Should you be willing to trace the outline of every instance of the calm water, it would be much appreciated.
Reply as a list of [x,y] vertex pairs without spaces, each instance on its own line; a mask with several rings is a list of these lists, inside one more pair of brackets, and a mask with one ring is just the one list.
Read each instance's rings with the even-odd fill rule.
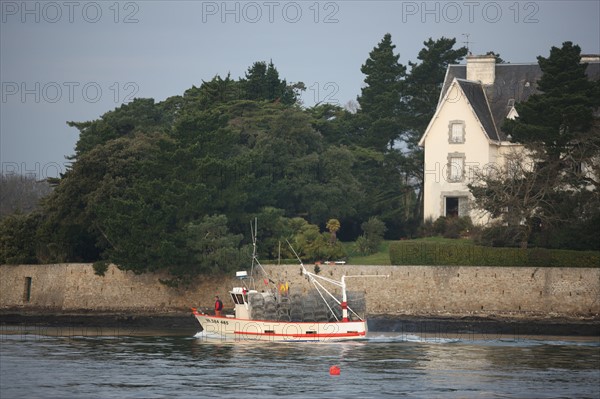
[[[401,398],[600,398],[600,343],[598,339],[467,336],[449,337],[370,332],[367,340],[349,343],[231,343],[210,339],[200,333],[170,335],[166,332],[53,329],[24,331],[2,326],[0,330],[0,398],[193,398],[197,397],[240,398],[280,398],[291,397],[314,398]],[[328,369],[333,365],[340,365],[341,375],[331,376]]]

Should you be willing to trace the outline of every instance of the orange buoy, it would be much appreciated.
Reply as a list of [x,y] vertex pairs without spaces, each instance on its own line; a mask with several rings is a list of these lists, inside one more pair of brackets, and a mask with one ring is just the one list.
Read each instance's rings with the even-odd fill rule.
[[341,371],[339,366],[335,365],[334,365],[329,368],[330,375],[340,375],[340,373]]

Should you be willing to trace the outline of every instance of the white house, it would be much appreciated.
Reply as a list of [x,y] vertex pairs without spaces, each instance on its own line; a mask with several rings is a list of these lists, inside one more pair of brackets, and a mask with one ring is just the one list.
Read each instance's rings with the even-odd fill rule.
[[[471,207],[472,196],[467,187],[473,168],[483,168],[492,165],[503,165],[508,153],[522,150],[522,146],[511,141],[502,130],[504,119],[518,116],[513,104],[526,100],[531,95],[537,92],[537,82],[543,75],[538,63],[522,64],[496,64],[494,56],[470,56],[466,57],[466,64],[448,66],[436,111],[419,143],[424,149],[424,219],[432,218],[434,220],[441,216],[470,216],[474,223],[482,224],[488,221],[488,215]],[[598,57],[582,57],[582,62],[589,62],[587,72],[593,80],[600,75],[600,61]]]

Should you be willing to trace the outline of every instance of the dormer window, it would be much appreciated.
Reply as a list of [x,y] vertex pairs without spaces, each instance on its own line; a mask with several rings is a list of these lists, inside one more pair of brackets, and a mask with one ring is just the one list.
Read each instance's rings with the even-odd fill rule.
[[464,121],[456,120],[454,121],[450,121],[449,126],[449,144],[461,144],[465,142],[465,125]]

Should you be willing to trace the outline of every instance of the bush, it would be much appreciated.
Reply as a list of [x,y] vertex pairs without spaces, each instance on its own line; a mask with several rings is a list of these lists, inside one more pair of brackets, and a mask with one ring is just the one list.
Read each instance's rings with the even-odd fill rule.
[[364,233],[363,237],[364,237],[365,242],[361,242],[361,247],[365,249],[367,252],[358,251],[364,255],[368,255],[377,252],[380,245],[383,240],[384,235],[387,229],[384,222],[383,222],[376,217],[372,217],[366,222],[362,223],[361,227]]
[[443,235],[446,229],[446,226],[447,218],[443,216],[440,216],[433,224],[433,229],[436,235]]
[[442,216],[434,221],[430,218],[424,221],[419,230],[419,236],[421,237],[442,236],[446,238],[459,238],[469,234],[473,228],[473,224],[469,216],[459,217],[448,217]]
[[318,226],[306,223],[302,227],[299,233],[296,234],[294,238],[294,245],[301,258],[306,261],[333,260],[338,260],[343,259],[347,256],[343,246],[340,241],[332,242],[330,239],[330,234],[326,233],[320,233]]
[[431,237],[436,235],[434,227],[434,223],[433,219],[430,217],[426,219],[425,219],[422,224],[418,227],[417,232],[418,237]]
[[355,249],[357,253],[363,256],[369,255],[371,253],[370,250],[368,241],[364,235],[360,235],[355,242]]
[[493,225],[489,227],[481,229],[478,234],[472,236],[475,244],[492,247],[519,247],[521,243],[521,230],[516,226]]
[[600,250],[600,240],[598,240],[598,227],[600,224],[600,215],[585,221],[574,221],[567,223],[562,223],[558,226],[546,226],[540,231],[534,231],[531,238],[531,244],[547,248],[572,249],[575,250]]
[[389,252],[392,265],[443,265],[472,266],[524,266],[547,267],[600,267],[600,251],[584,251],[560,250],[536,248],[532,249],[508,248],[498,248],[479,246],[432,243],[417,241],[403,241],[390,244]]
[[106,272],[108,269],[110,262],[103,260],[102,261],[98,261],[93,263],[93,269],[95,274],[99,276],[104,276]]

